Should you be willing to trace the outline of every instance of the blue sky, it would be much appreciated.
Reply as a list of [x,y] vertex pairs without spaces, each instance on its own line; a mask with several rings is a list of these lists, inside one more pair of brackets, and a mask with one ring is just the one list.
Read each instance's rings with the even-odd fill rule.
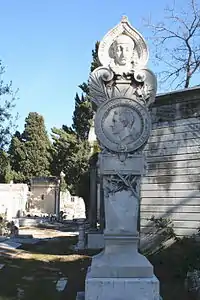
[[[31,0],[0,0],[0,8],[1,12],[0,25],[1,30],[0,45],[0,58],[6,67],[5,81],[12,80],[14,89],[19,88],[19,99],[16,103],[15,111],[19,112],[18,129],[23,131],[24,121],[29,112],[37,112],[43,115],[48,131],[54,126],[60,127],[64,124],[70,125],[74,106],[74,97],[76,92],[81,92],[78,85],[87,80],[91,61],[91,52],[97,39],[101,40],[106,33],[120,21],[122,15],[127,15],[132,25],[146,37],[149,35],[142,20],[152,14],[154,20],[159,21],[163,19],[165,5],[174,2],[171,0],[154,1],[116,0],[103,0],[99,1],[91,0]],[[178,0],[183,6],[187,0]],[[154,70],[150,62],[149,67]]]

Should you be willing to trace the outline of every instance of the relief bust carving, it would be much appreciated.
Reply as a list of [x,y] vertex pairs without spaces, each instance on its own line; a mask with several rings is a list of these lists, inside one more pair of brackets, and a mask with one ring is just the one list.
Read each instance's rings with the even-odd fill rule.
[[122,68],[126,67],[126,69],[131,70],[133,70],[134,64],[135,61],[135,64],[138,58],[137,51],[135,48],[135,43],[133,39],[127,35],[123,34],[120,34],[114,41],[109,50],[109,54],[112,59],[110,66],[112,70],[112,68]]
[[111,68],[116,74],[131,73],[137,68],[146,66],[148,59],[148,51],[146,43],[144,39],[140,33],[136,29],[131,26],[126,17],[123,17],[120,23],[110,31],[106,34],[100,43],[98,53],[99,60],[103,66]]
[[150,133],[151,128],[151,124],[149,114],[145,107],[139,103],[135,100],[129,98],[123,97],[118,98],[113,98],[105,102],[98,110],[96,114],[95,123],[95,132],[101,146],[105,147],[113,151],[120,152],[130,152],[140,148],[144,144],[148,138]]
[[127,108],[122,108],[124,107],[117,109],[115,109],[113,113],[112,122],[110,126],[112,129],[112,133],[117,136],[115,138],[121,140],[119,141],[125,143],[129,143],[137,138],[139,133],[136,129],[134,125],[135,121],[134,113],[129,109]]

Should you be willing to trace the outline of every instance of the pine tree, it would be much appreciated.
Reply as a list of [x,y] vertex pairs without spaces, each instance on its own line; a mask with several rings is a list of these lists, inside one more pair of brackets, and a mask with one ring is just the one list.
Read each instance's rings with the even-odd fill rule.
[[91,65],[90,71],[93,72],[96,68],[100,66],[100,63],[98,57],[98,50],[100,42],[98,40],[95,45],[95,49],[93,50],[92,51],[92,57],[93,59]]
[[0,150],[0,182],[3,183],[9,183],[12,179],[12,174],[10,164],[9,157],[7,153],[3,150]]
[[31,112],[25,120],[25,127],[23,133],[21,134],[18,132],[13,136],[9,150],[11,167],[14,172],[14,181],[26,181],[32,177],[37,176],[46,176],[50,175],[51,148],[51,144],[48,137],[45,127],[44,122],[44,118],[36,112]]
[[82,174],[84,173],[87,168],[88,160],[89,145],[86,140],[80,142],[78,136],[74,133],[70,133],[66,132],[64,128],[60,129],[52,128],[53,135],[52,133],[53,143],[53,154],[52,171],[53,175],[59,176],[62,170],[65,174],[65,179],[67,183],[68,188],[71,193],[76,193],[76,185],[80,182]]
[[[83,92],[80,98],[78,94],[76,94],[75,99],[75,109],[73,115],[73,123],[72,127],[80,138],[84,140],[85,139],[87,139],[93,116],[93,112],[92,107],[89,96],[89,88],[87,83],[83,82],[79,87],[82,91]],[[100,66],[100,63],[98,59],[98,52],[99,42],[97,41],[95,45],[94,51],[93,49],[92,52],[92,60],[90,69],[91,73],[95,69]]]
[[82,93],[81,99],[78,94],[76,94],[75,101],[75,109],[73,115],[73,123],[72,127],[79,138],[83,140],[87,139],[91,123],[91,120],[93,116],[93,114],[90,102],[88,101],[87,97],[84,97]]
[[17,93],[12,90],[12,82],[6,83],[5,83],[3,79],[3,75],[5,71],[5,69],[1,61],[0,62],[0,182],[5,183],[10,182],[11,178],[11,170],[10,165],[9,158],[6,152],[8,144],[9,144],[11,136],[12,131],[14,127],[14,123],[15,119],[12,114],[12,109],[13,109],[15,105],[16,95]]
[[14,121],[14,119],[11,112],[15,105],[16,95],[16,91],[15,93],[12,89],[12,81],[7,84],[4,83],[3,79],[3,75],[5,71],[5,69],[0,60],[0,149],[3,150],[5,146],[7,146],[10,140],[11,132],[14,126],[13,119]]
[[[51,165],[53,175],[59,176],[59,175],[62,170],[65,174],[65,178],[67,186],[71,193],[75,194],[83,198],[87,208],[89,197],[89,168],[90,148],[87,140],[93,114],[93,113],[89,97],[89,89],[87,83],[84,83],[79,86],[82,91],[82,95],[80,97],[76,93],[75,100],[75,109],[73,113],[73,122],[71,127],[63,125],[61,129],[52,128],[53,148],[53,161]],[[90,70],[92,71],[99,66],[98,57],[98,47],[99,43],[97,41],[95,48],[92,52],[93,61],[92,61]]]

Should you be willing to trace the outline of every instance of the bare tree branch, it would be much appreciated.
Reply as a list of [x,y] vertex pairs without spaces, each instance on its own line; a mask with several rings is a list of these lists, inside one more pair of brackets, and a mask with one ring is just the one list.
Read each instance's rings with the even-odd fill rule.
[[152,30],[153,37],[152,40],[155,47],[155,59],[159,62],[160,66],[165,66],[161,73],[162,82],[168,82],[172,88],[178,88],[182,87],[187,88],[192,84],[192,79],[200,70],[200,8],[195,0],[188,0],[188,7],[186,7],[180,11],[176,12],[174,7],[165,9],[165,22],[161,22],[155,25],[150,22],[146,25]]

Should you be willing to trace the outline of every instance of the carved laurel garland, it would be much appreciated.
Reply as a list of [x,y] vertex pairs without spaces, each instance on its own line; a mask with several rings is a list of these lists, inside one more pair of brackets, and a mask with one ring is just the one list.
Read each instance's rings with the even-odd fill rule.
[[106,176],[105,179],[105,192],[107,197],[110,194],[114,194],[117,192],[119,192],[125,190],[130,190],[134,197],[139,201],[139,194],[140,176],[130,175],[123,175],[116,171],[116,175]]

